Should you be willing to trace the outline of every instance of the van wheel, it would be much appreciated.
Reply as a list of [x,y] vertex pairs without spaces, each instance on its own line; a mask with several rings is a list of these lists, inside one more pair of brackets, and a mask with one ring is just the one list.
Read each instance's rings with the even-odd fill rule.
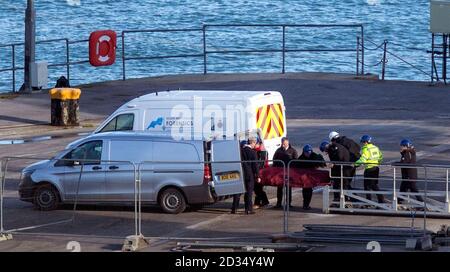
[[182,213],[186,208],[186,201],[183,195],[178,189],[172,188],[168,188],[161,193],[159,203],[163,211],[167,213],[174,214]]
[[60,201],[59,199],[59,195],[56,189],[52,186],[48,184],[47,184],[39,186],[36,190],[35,190],[33,202],[36,208],[40,210],[46,211],[55,210],[58,206]]

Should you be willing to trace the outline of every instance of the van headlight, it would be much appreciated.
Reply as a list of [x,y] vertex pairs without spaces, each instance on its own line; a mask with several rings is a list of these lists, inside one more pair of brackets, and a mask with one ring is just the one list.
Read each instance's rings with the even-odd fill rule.
[[19,184],[19,186],[24,185],[24,184],[32,182],[31,177],[31,176],[35,171],[37,169],[32,169],[28,170],[26,169],[22,171],[21,180]]
[[26,176],[31,176],[33,174],[36,169],[25,169],[22,171],[22,175],[23,177]]

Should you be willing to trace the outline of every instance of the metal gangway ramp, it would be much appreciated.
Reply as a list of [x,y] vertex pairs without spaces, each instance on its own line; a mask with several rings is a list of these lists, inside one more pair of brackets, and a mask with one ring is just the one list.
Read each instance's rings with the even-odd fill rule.
[[[368,191],[363,189],[364,177],[359,170],[358,173],[353,179],[351,188],[344,188],[344,180],[343,171],[339,177],[334,177],[330,175],[330,178],[339,184],[338,186],[325,186],[323,192],[323,213],[376,214],[414,216],[418,216],[422,215],[430,217],[450,217],[449,188],[449,172],[450,166],[436,165],[411,165],[389,164],[383,164],[379,166],[380,170],[380,175],[378,180],[380,191]],[[417,169],[418,175],[417,180],[407,180],[402,179],[401,168],[408,169]],[[411,182],[416,182],[419,193],[400,191],[402,183]],[[377,195],[384,195],[385,203],[379,203],[377,199]],[[339,199],[335,199],[335,194],[339,194]],[[341,170],[346,164],[341,164]],[[367,197],[371,194],[371,200]]]

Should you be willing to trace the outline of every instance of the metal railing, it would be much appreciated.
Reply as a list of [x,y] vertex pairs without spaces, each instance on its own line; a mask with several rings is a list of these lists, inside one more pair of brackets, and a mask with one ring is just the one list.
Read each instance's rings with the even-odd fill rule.
[[[121,79],[126,81],[127,61],[181,58],[198,58],[202,59],[203,69],[203,74],[208,74],[208,56],[215,55],[267,53],[281,53],[281,73],[286,73],[286,61],[288,53],[309,52],[315,53],[328,52],[344,53],[353,52],[356,54],[356,75],[364,75],[364,49],[364,28],[362,24],[205,24],[200,28],[160,29],[128,30],[123,30],[119,37],[121,40],[121,53],[122,65],[121,69],[122,75]],[[130,56],[127,50],[126,37],[133,33],[166,33],[169,35],[176,32],[189,33],[198,33],[198,37],[201,38],[202,48],[202,52],[195,52],[188,54],[174,54],[162,55],[140,56]],[[279,41],[282,48],[256,49],[224,50],[208,50],[209,46],[207,37],[211,30],[219,28],[224,28],[228,30],[234,28],[243,28],[262,29],[271,28],[281,30],[282,34]],[[287,29],[291,28],[297,29],[301,28],[356,29],[358,33],[356,46],[353,48],[324,48],[320,47],[308,48],[291,48],[287,46],[288,36]],[[55,67],[66,66],[66,77],[70,80],[71,73],[70,72],[71,66],[89,63],[89,60],[71,61],[70,45],[81,43],[88,43],[88,39],[76,40],[72,41],[66,38],[37,41],[36,44],[59,42],[63,41],[65,45],[65,62],[50,63],[47,67]],[[15,43],[11,44],[0,45],[0,48],[5,47],[11,47],[11,67],[0,69],[0,73],[10,71],[12,72],[12,91],[16,92],[16,71],[25,69],[16,65],[16,48],[19,46],[24,46],[24,43]],[[272,35],[266,31],[264,35]]]
[[[419,165],[380,164],[380,174],[379,178],[370,178],[364,177],[365,180],[374,180],[378,181],[391,182],[389,188],[382,188],[378,191],[371,191],[352,188],[346,188],[345,180],[353,180],[359,176],[348,176],[344,174],[343,167],[354,167],[354,163],[349,163],[330,161],[291,160],[288,164],[286,172],[287,174],[284,185],[285,190],[290,187],[291,172],[292,164],[300,162],[307,163],[325,163],[328,165],[340,166],[340,175],[334,177],[331,172],[329,177],[331,182],[338,182],[338,187],[334,186],[335,189],[325,186],[322,194],[323,212],[327,214],[331,212],[349,212],[352,214],[364,213],[383,214],[411,215],[411,211],[416,215],[423,215],[424,222],[423,229],[426,229],[427,220],[427,216],[446,217],[450,217],[450,193],[449,189],[450,185],[449,174],[450,170],[450,166],[425,164]],[[401,168],[423,170],[424,178],[413,180],[405,180],[397,177],[397,170]],[[400,192],[397,186],[397,181],[416,182],[423,183],[424,187],[422,191],[417,193],[411,192]],[[381,195],[386,196],[392,196],[392,203],[377,203],[366,198],[367,194]],[[289,217],[290,211],[286,200],[285,204],[284,229],[285,233],[289,232]],[[429,190],[428,183],[436,183],[445,184],[445,189],[438,191]],[[445,177],[436,178],[430,177],[430,173],[437,170],[444,170]],[[329,196],[331,192],[339,195],[339,201],[330,201]],[[407,200],[400,205],[408,210],[400,210],[398,200]],[[410,197],[422,197],[423,201],[414,200]],[[382,173],[392,171],[392,176],[383,175]],[[441,197],[444,201],[437,201],[432,197]],[[290,196],[286,193],[286,199]]]
[[[420,73],[430,77],[430,74],[425,71],[421,68],[402,57],[391,51],[387,49],[388,41],[389,40],[385,40],[379,44],[366,38],[366,44],[369,44],[375,46],[374,48],[367,47],[358,39],[357,44],[358,42],[358,48],[362,47],[362,50],[373,51],[377,51],[382,50],[382,56],[380,60],[374,64],[367,64],[360,62],[361,66],[372,67],[376,67],[381,65],[381,80],[385,80],[386,69],[386,65],[389,61],[388,56],[396,59]],[[426,51],[421,49],[408,47],[409,50],[424,51]],[[433,82],[433,76],[431,73],[431,82]],[[394,45],[401,46],[405,46],[393,43]]]
[[[243,177],[241,163],[250,162],[263,163],[265,162],[260,160],[252,161],[203,161],[199,160],[195,161],[154,161],[135,163],[128,161],[122,161],[83,159],[66,159],[30,157],[5,157],[0,159],[0,235],[24,233],[23,232],[58,225],[75,223],[78,209],[78,203],[84,203],[80,197],[82,194],[82,187],[89,184],[84,177],[88,167],[92,167],[96,165],[113,165],[117,164],[131,166],[130,170],[129,186],[124,189],[133,193],[134,197],[132,202],[134,207],[134,235],[144,237],[145,231],[142,231],[142,203],[155,202],[143,193],[148,193],[148,186],[144,191],[142,185],[148,185],[148,179],[144,178],[145,171],[156,172],[155,168],[160,164],[183,165],[191,166],[197,164],[202,166],[205,164],[211,164],[214,170],[216,164],[224,165],[228,164],[239,167],[240,181]],[[61,188],[52,183],[58,192],[62,193],[61,189],[66,193],[72,190],[75,195],[69,197],[65,195],[65,202],[73,205],[72,211],[65,219],[58,219],[58,213],[54,214],[46,213],[41,222],[36,222],[36,220],[23,220],[19,217],[21,213],[17,211],[13,213],[9,210],[17,208],[11,204],[6,206],[4,202],[5,194],[5,186],[8,182],[10,190],[16,190],[17,183],[23,180],[21,169],[29,163],[38,161],[41,160],[48,160],[53,163],[62,162],[79,162],[71,167],[75,176],[72,180],[72,184],[65,182],[63,186],[68,188]],[[218,184],[224,184],[218,180],[218,176],[213,176],[213,179],[208,183],[215,183],[217,188]],[[178,186],[170,182],[161,187],[161,192],[165,188]],[[5,226],[4,216],[6,211],[10,211],[6,216],[9,223],[7,228]],[[21,190],[32,190],[37,187],[26,187],[22,184]],[[14,199],[25,200],[23,195],[19,196],[16,192]],[[27,201],[31,201],[34,197],[32,194]],[[220,201],[221,197],[217,195],[216,202]],[[19,226],[10,227],[9,225],[17,224],[18,222]],[[151,164],[152,168],[146,168],[147,164]],[[12,169],[8,169],[8,165],[13,165]],[[124,203],[131,202],[127,198]],[[29,207],[20,207],[24,209],[29,209]],[[102,199],[98,202],[105,203]],[[67,215],[64,211],[61,215]],[[195,167],[196,171],[201,168]],[[170,168],[165,171],[171,172]],[[198,182],[204,183],[203,179]],[[283,164],[282,160],[277,162]],[[213,188],[208,186],[208,190]],[[114,173],[115,169],[110,172]]]
[[[286,71],[286,54],[296,52],[356,52],[356,58],[358,58],[356,70],[356,75],[364,74],[364,65],[361,66],[361,72],[359,69],[358,63],[364,63],[364,28],[362,24],[204,24],[202,28],[182,29],[168,29],[130,30],[122,32],[122,62],[123,80],[126,80],[125,67],[126,60],[155,59],[177,58],[198,57],[203,58],[203,74],[208,74],[208,55],[217,54],[240,54],[263,53],[281,53],[281,72],[283,75]],[[126,57],[125,34],[128,33],[166,33],[170,32],[198,32],[202,34],[203,51],[201,53],[155,56]],[[282,48],[258,49],[232,50],[208,50],[207,37],[208,29],[212,28],[277,28],[282,30],[281,42]],[[288,28],[340,28],[359,29],[359,36],[356,48],[315,48],[305,49],[295,48],[287,48],[286,43],[286,32]],[[361,61],[358,60],[361,52]]]
[[[61,62],[51,63],[46,66],[51,67],[59,67],[66,66],[66,78],[70,80],[70,66],[80,64],[89,63],[89,60],[77,61],[70,61],[70,44],[86,43],[90,40],[84,39],[86,40],[77,40],[71,41],[67,38],[62,38],[60,39],[53,39],[37,41],[36,44],[54,43],[64,41],[65,47],[65,61]],[[0,45],[0,48],[11,47],[11,67],[7,68],[0,69],[0,73],[10,71],[12,72],[12,91],[15,92],[16,90],[16,70],[24,70],[24,66],[16,66],[16,48],[20,46],[24,46],[24,43],[14,43],[10,44]]]
[[[383,188],[379,191],[373,191],[350,189],[344,188],[344,180],[350,176],[345,176],[343,169],[345,166],[350,167],[355,164],[349,163],[326,161],[316,161],[294,160],[290,161],[287,167],[282,161],[274,160],[278,163],[282,165],[282,174],[284,178],[283,187],[285,188],[283,226],[284,233],[289,233],[289,198],[288,189],[290,186],[290,174],[292,163],[299,162],[334,164],[336,166],[340,166],[341,171],[339,176],[332,176],[330,171],[329,179],[340,179],[339,189],[329,189],[327,185],[323,192],[323,211],[327,213],[334,211],[340,212],[345,211],[369,213],[379,214],[388,213],[401,215],[409,213],[399,211],[397,201],[399,196],[403,198],[413,196],[424,196],[424,202],[412,201],[415,207],[423,207],[423,211],[415,212],[413,216],[417,214],[423,214],[424,218],[424,222],[423,229],[426,230],[427,223],[427,214],[441,216],[450,216],[449,196],[449,189],[450,185],[449,176],[450,166],[436,165],[402,165],[382,164],[378,166],[394,171],[392,177],[380,175],[376,180],[383,181],[393,181],[392,188],[387,189]],[[48,158],[7,157],[0,159],[0,234],[19,232],[53,225],[74,222],[75,217],[75,213],[77,209],[78,198],[83,172],[83,163],[80,164],[80,171],[76,188],[76,194],[73,211],[71,218],[48,223],[9,229],[4,229],[4,198],[6,179],[9,164],[14,161],[44,160]],[[136,236],[145,237],[142,228],[142,205],[143,201],[142,192],[142,180],[145,163],[156,165],[160,163],[167,164],[167,161],[153,161],[137,163],[125,161],[100,161],[103,163],[120,163],[132,165],[134,174],[129,190],[133,185],[134,193],[134,230]],[[416,193],[398,192],[396,185],[397,180],[396,173],[398,168],[424,169],[424,178],[413,181],[424,182],[425,186],[421,193]],[[366,199],[360,195],[370,194],[375,194],[392,195],[392,204],[380,204]],[[207,163],[216,164],[233,164],[245,162],[250,162],[265,163],[261,160],[251,161],[218,161],[206,162],[201,160],[189,162],[183,161],[177,162],[171,161],[170,164],[203,164]],[[374,209],[356,209],[352,207],[346,207],[347,197],[360,201],[356,205],[370,205],[381,208],[380,210]],[[445,183],[445,191],[430,191],[427,184],[431,182],[436,182]],[[438,207],[427,197],[438,197],[446,198],[443,202],[444,208]],[[430,177],[430,172],[437,169],[442,170],[445,175],[444,179]],[[328,200],[330,193],[339,193],[340,199],[337,203],[333,203]],[[55,161],[74,161],[83,162],[84,160],[58,159],[53,159]],[[330,204],[338,204],[338,208],[330,208]],[[85,160],[87,162],[91,162],[94,160]],[[15,171],[21,168],[16,167]]]
[[[92,164],[113,164],[117,163],[126,164],[132,166],[134,174],[133,183],[132,185],[134,189],[134,216],[135,222],[134,227],[136,236],[138,233],[138,226],[137,222],[138,216],[138,203],[137,196],[138,198],[137,181],[137,165],[129,161],[122,161],[82,159],[63,159],[31,157],[15,157],[12,156],[0,158],[0,234],[15,233],[26,231],[57,225],[69,223],[74,223],[76,218],[76,213],[78,206],[80,193],[80,189],[83,184],[83,175],[85,175],[85,165]],[[43,161],[48,160],[55,163],[58,162],[78,162],[79,170],[75,169],[77,180],[75,185],[75,194],[72,199],[69,199],[69,203],[73,204],[73,206],[70,218],[66,218],[61,220],[55,220],[51,222],[43,222],[30,225],[17,226],[13,228],[5,228],[4,207],[5,203],[4,199],[5,187],[8,182],[11,184],[12,180],[8,181],[7,178],[8,170],[8,166],[12,164],[12,162],[20,162],[18,163]],[[18,180],[21,181],[23,177],[21,171]],[[25,190],[32,190],[36,188],[24,187]],[[56,184],[50,183],[54,186],[57,187]],[[32,199],[26,200],[32,202]]]

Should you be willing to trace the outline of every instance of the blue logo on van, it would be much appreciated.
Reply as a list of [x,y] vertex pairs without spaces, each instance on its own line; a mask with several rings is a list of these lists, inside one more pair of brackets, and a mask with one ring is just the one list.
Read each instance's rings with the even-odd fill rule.
[[156,128],[156,126],[159,126],[157,125],[162,126],[163,124],[163,119],[164,118],[160,117],[150,123],[148,127],[146,128],[148,129],[152,128]]

